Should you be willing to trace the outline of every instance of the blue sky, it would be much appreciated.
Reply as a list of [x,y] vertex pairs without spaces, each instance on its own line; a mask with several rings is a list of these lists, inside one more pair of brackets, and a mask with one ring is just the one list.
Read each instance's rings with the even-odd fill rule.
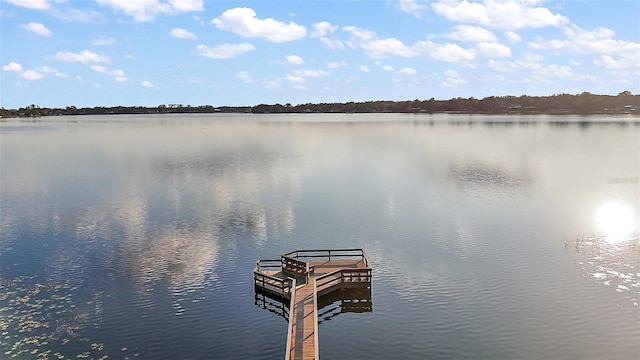
[[254,105],[262,103],[305,103],[471,97],[480,98],[493,95],[544,95],[588,92],[613,95],[625,90],[640,93],[640,1],[630,0],[586,0],[554,1],[534,0],[266,1],[135,0],[0,0],[0,107],[15,108],[35,104],[49,107],[181,104],[202,105]]

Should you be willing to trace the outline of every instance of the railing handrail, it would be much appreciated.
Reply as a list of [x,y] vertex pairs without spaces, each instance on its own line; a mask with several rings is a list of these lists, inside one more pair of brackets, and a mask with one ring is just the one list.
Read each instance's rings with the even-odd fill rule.
[[369,272],[373,269],[367,268],[343,268],[335,270],[335,271],[320,275],[316,277],[316,281],[323,280],[325,279],[323,278],[329,277],[335,275],[339,273],[348,272],[359,272],[363,273],[365,272]]
[[359,257],[363,261],[366,268],[369,268],[369,260],[363,248],[346,248],[344,249],[313,249],[295,250],[281,256],[281,258],[285,258],[300,261],[300,259],[328,259],[330,262],[332,257],[356,258]]
[[290,360],[291,350],[291,346],[293,327],[294,305],[296,289],[296,282],[295,278],[288,278],[291,282],[291,286],[290,295],[291,293],[290,301],[288,325],[288,332],[287,336],[286,349],[285,360]]
[[[254,270],[254,272],[259,272],[263,270],[264,269],[279,269],[281,265],[281,261],[280,259],[274,260],[276,259],[260,259],[256,261],[256,266]],[[269,263],[273,263],[274,264],[269,264]]]
[[[355,269],[349,268],[342,268],[344,269],[339,269],[332,272],[321,275],[315,278],[314,283],[314,291],[318,291],[318,287],[323,287],[326,285],[338,280],[340,284],[344,282],[343,278],[345,273],[350,274],[348,273],[355,274],[353,273],[361,274],[365,274],[369,279],[369,283],[371,280],[371,268],[359,268]],[[334,286],[339,284],[334,284],[326,288],[321,289],[321,291],[327,290]]]
[[[284,279],[266,274],[259,271],[254,271],[254,286],[257,286],[266,291],[269,291],[285,298],[288,296],[292,297],[291,291],[296,287],[291,283],[293,279],[288,277]],[[265,279],[270,280],[265,282]]]
[[313,290],[314,300],[314,336],[315,354],[314,358],[315,360],[319,360],[319,343],[318,332],[319,334],[318,328],[319,324],[318,319],[318,301],[317,282],[317,278],[315,278],[313,286],[314,286]]
[[287,279],[283,279],[278,277],[266,274],[258,271],[254,271],[254,275],[256,274],[260,276],[268,278],[277,282],[284,283],[288,281]]
[[[284,256],[292,257],[296,258],[299,257],[299,254],[310,253],[330,253],[351,252],[359,252],[358,254],[354,254],[342,255],[343,256],[361,256],[364,254],[364,250],[361,248],[345,248],[343,249],[313,249],[295,250],[284,254]],[[290,256],[295,255],[296,256]],[[320,256],[322,255],[317,255]]]
[[289,256],[282,255],[280,260],[281,264],[282,271],[291,271],[295,272],[302,271],[305,273],[309,273],[309,267],[308,263],[297,259],[298,258],[287,257]]

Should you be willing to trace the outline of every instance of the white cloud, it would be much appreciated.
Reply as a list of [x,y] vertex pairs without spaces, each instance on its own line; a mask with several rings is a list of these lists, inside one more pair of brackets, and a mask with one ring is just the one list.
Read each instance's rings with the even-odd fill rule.
[[457,71],[450,69],[449,69],[444,72],[445,76],[450,77],[460,77],[459,73]]
[[196,35],[182,28],[175,28],[171,30],[169,34],[171,37],[185,39],[197,39]]
[[60,74],[54,69],[50,67],[46,66],[41,67],[34,70],[29,70],[23,71],[23,67],[18,63],[14,62],[10,62],[9,64],[1,66],[3,71],[15,72],[19,74],[19,76],[27,80],[38,80],[44,77],[46,73],[56,73],[56,75]]
[[154,87],[154,84],[148,81],[145,80],[140,82],[141,86],[145,87],[150,88]]
[[401,74],[411,75],[416,74],[417,71],[414,69],[410,67],[404,67],[397,72]]
[[48,74],[53,74],[57,77],[63,78],[67,78],[70,76],[69,75],[58,71],[57,69],[47,66],[44,66],[36,68],[37,71]]
[[31,9],[41,10],[45,10],[49,9],[50,5],[48,0],[4,0],[7,2],[13,5],[19,6]]
[[351,33],[354,37],[358,39],[363,41],[367,41],[372,40],[376,38],[376,34],[374,31],[358,28],[354,26],[345,26],[344,28],[343,26],[343,31]]
[[116,40],[115,39],[111,37],[106,37],[100,36],[97,38],[95,38],[91,40],[91,44],[94,46],[107,46],[115,44]]
[[270,18],[264,19],[258,19],[254,10],[250,8],[233,8],[223,12],[220,17],[212,20],[212,22],[218,29],[229,31],[244,37],[253,38],[263,38],[269,41],[278,43],[291,41],[300,39],[306,36],[306,27],[291,22],[288,24]]
[[38,80],[44,77],[45,75],[35,70],[27,70],[20,74],[21,77],[27,80]]
[[50,29],[46,28],[42,23],[29,22],[31,23],[23,24],[22,23],[21,28],[28,31],[40,36],[47,37],[53,37],[53,33]]
[[564,50],[578,54],[593,54],[600,55],[600,59],[593,62],[597,65],[607,68],[618,69],[627,68],[629,69],[640,68],[640,43],[629,41],[617,40],[613,38],[615,34],[612,30],[602,27],[598,27],[592,30],[586,30],[572,24],[571,26],[564,29],[566,40],[551,39],[553,40],[538,40],[527,44],[530,48],[542,50]]
[[268,81],[264,81],[262,84],[264,87],[268,89],[277,88],[281,86],[280,82],[276,80],[270,80]]
[[23,70],[22,66],[18,63],[14,62],[10,62],[9,64],[1,66],[3,71],[18,72],[22,72]]
[[418,53],[415,48],[409,47],[405,45],[399,40],[395,38],[385,38],[387,39],[371,40],[360,45],[371,58],[380,58],[392,55],[407,57],[412,57],[418,55]]
[[328,65],[329,68],[338,68],[346,66],[348,64],[344,61],[339,61],[341,62],[329,62]]
[[236,74],[236,77],[243,81],[245,83],[253,83],[254,81],[252,76],[246,71],[241,71]]
[[521,41],[521,38],[519,34],[515,32],[511,31],[507,31],[506,33],[505,31],[505,37],[510,41],[515,43]]
[[464,79],[460,78],[448,78],[443,82],[440,84],[447,87],[451,87],[464,84],[467,82]]
[[591,78],[589,76],[575,75],[569,66],[553,64],[547,64],[543,62],[544,57],[537,54],[526,53],[522,59],[511,61],[500,61],[491,59],[488,64],[491,69],[501,72],[508,72],[517,74],[520,81],[536,83],[552,83],[559,78],[578,80]]
[[119,82],[124,82],[128,80],[123,70],[119,69],[115,70],[110,70],[104,66],[98,65],[90,65],[92,66],[88,66],[93,70],[102,73],[104,73],[110,76],[115,80]]
[[466,82],[458,73],[457,71],[450,69],[443,72],[446,77],[445,81],[442,82],[441,85],[449,87],[465,84]]
[[304,62],[304,61],[300,56],[294,55],[288,55],[284,58],[286,58],[287,63],[297,65],[303,64]]
[[491,59],[488,63],[490,68],[497,71],[504,72],[509,72],[529,69],[529,70],[538,68],[542,66],[541,62],[545,59],[542,55],[530,53],[525,53],[521,60],[507,61],[498,61]]
[[293,73],[292,74],[296,76],[309,77],[320,77],[329,75],[329,72],[322,70],[295,70],[291,72]]
[[343,42],[339,40],[334,40],[324,37],[323,37],[319,40],[323,43],[328,47],[333,50],[337,50],[346,48]]
[[417,18],[421,17],[422,13],[427,7],[426,5],[417,3],[417,0],[399,0],[397,6],[395,6],[404,12],[412,15]]
[[585,54],[589,53],[602,54],[612,54],[632,52],[632,53],[640,51],[640,43],[612,39],[615,33],[611,30],[603,27],[598,27],[591,31],[583,29],[575,25],[570,26],[565,29],[566,40],[547,40],[549,41],[540,40],[528,43],[528,46],[535,49],[567,49],[576,53]]
[[490,31],[478,26],[460,25],[454,27],[454,31],[444,36],[455,40],[471,42],[493,42],[497,40],[496,36]]
[[370,69],[366,66],[364,65],[360,65],[359,68],[360,71],[368,73],[369,71],[370,73]]
[[389,65],[385,65],[381,66],[382,69],[386,71],[391,72],[395,70],[393,66]]
[[594,64],[605,68],[611,70],[619,70],[631,68],[636,67],[640,67],[637,58],[634,60],[622,58],[615,59],[609,55],[601,55],[599,59],[594,60]]
[[108,69],[106,67],[99,65],[91,65],[90,68],[95,71],[103,73],[108,73]]
[[245,43],[235,44],[230,44],[226,43],[221,45],[215,46],[210,48],[204,45],[199,45],[196,50],[197,54],[207,57],[217,59],[228,59],[236,57],[246,52],[251,51],[256,49],[253,45]]
[[413,57],[421,55],[426,55],[438,60],[449,62],[463,62],[470,66],[473,66],[468,62],[475,58],[475,51],[472,49],[465,49],[456,44],[448,43],[443,45],[427,41],[419,41],[410,46],[406,45],[401,41],[395,38],[375,39],[375,32],[360,29],[353,27],[345,27],[344,29],[355,35],[358,40],[362,40],[358,44],[370,58],[383,58],[389,56]]
[[42,72],[45,73],[57,73],[57,70],[48,66],[44,66],[37,68],[37,70]]
[[456,44],[448,43],[444,45],[439,44],[428,41],[419,41],[410,46],[406,45],[401,41],[395,38],[375,39],[375,32],[359,29],[352,27],[346,27],[344,28],[355,35],[356,39],[363,40],[358,44],[370,58],[382,58],[390,56],[413,57],[421,55],[427,55],[435,59],[448,62],[465,62],[469,66],[469,61],[475,59],[475,51],[471,49],[465,49]]
[[512,56],[510,48],[502,44],[494,42],[482,42],[478,43],[476,49],[478,54],[482,55],[486,57],[495,58],[510,57]]
[[304,82],[307,78],[316,77],[320,77],[329,75],[329,72],[322,70],[294,70],[289,74],[284,77],[285,80],[292,82]]
[[99,63],[109,63],[109,58],[105,56],[99,55],[88,50],[84,50],[79,53],[75,53],[67,51],[61,52],[56,52],[55,59],[68,62],[75,62],[88,63],[92,62]]
[[429,56],[435,59],[447,62],[461,62],[473,60],[475,57],[475,52],[472,50],[468,50],[463,48],[456,44],[448,43],[444,45],[434,44],[430,42],[425,43],[428,45],[430,49]]
[[[16,6],[20,6],[25,8],[37,10],[45,10],[57,18],[67,21],[78,21],[89,22],[97,20],[101,15],[94,11],[84,11],[72,8],[68,3],[68,0],[4,0],[4,1]],[[2,14],[3,10],[0,10],[0,14]]]
[[555,64],[551,64],[543,68],[544,69],[540,72],[537,73],[544,76],[548,74],[549,79],[558,78],[572,78],[574,75],[570,67],[566,66],[560,66]]
[[184,13],[194,11],[203,11],[204,9],[203,0],[169,0],[169,2],[172,6],[174,10],[180,13]]
[[130,16],[137,22],[145,22],[152,21],[157,15],[175,15],[195,11],[204,11],[203,0],[169,0],[165,2],[154,0],[133,1],[129,0],[96,0],[97,3],[104,6],[108,6],[117,11],[121,11]]
[[299,76],[291,75],[293,74],[289,74],[285,76],[284,79],[291,82],[303,82],[305,81],[303,77]]
[[65,1],[61,0],[55,0],[53,1],[63,3],[66,5],[63,7],[52,7],[48,10],[50,14],[61,20],[68,21],[90,22],[94,22],[100,19],[102,16],[101,14],[95,11],[86,11],[75,9],[69,6]]
[[337,26],[325,21],[321,22],[312,24],[313,30],[313,31],[310,36],[314,38],[319,37],[323,37],[327,35],[328,33],[332,33],[336,31],[338,27],[339,26]]
[[561,15],[552,13],[549,9],[542,7],[534,7],[540,1],[530,0],[526,1],[508,0],[484,0],[481,2],[472,2],[465,0],[442,0],[430,4],[433,10],[437,13],[453,21],[465,23],[473,23],[495,28],[510,30],[516,30],[526,28],[534,28],[552,26],[559,26],[568,23],[568,19]]

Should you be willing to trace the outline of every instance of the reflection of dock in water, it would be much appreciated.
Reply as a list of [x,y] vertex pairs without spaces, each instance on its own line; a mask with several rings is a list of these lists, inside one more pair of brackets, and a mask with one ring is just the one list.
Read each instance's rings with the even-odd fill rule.
[[371,267],[366,255],[362,249],[337,249],[335,250],[299,250],[288,253],[275,260],[258,260],[254,275],[254,283],[256,291],[255,300],[256,305],[262,307],[287,319],[289,323],[285,359],[318,359],[318,324],[342,313],[353,312],[372,312],[371,289]]

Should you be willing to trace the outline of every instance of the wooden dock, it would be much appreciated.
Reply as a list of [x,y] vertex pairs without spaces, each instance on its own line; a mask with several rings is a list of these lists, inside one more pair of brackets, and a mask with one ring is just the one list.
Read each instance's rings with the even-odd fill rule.
[[334,250],[298,250],[282,255],[279,260],[258,260],[254,275],[254,285],[258,289],[289,300],[289,326],[285,356],[285,360],[315,360],[319,360],[318,327],[318,297],[325,295],[337,290],[351,288],[371,288],[371,267],[363,249],[336,249]]

